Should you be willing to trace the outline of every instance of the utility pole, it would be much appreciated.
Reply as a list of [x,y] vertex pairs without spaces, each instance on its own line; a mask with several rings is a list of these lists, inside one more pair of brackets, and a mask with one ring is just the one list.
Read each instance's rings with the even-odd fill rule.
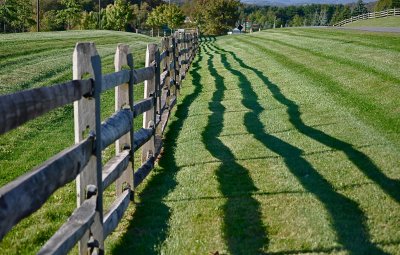
[[99,25],[98,23],[99,29],[100,31],[101,27],[101,0],[99,0],[98,4],[99,2],[99,10],[98,19],[99,19],[98,21]]
[[37,7],[36,5],[37,11],[36,9],[37,13],[37,32],[40,32],[40,0],[37,0]]

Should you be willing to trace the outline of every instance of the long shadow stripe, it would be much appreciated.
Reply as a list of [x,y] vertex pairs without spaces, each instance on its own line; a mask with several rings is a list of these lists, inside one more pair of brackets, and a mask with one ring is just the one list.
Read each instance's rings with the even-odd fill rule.
[[279,87],[269,81],[268,77],[264,76],[262,72],[254,68],[247,65],[232,52],[226,52],[231,54],[240,65],[242,67],[252,71],[266,84],[276,100],[287,108],[287,112],[289,116],[289,120],[301,133],[322,144],[333,149],[342,151],[353,164],[366,176],[372,181],[376,183],[382,190],[398,203],[400,203],[400,181],[398,180],[387,177],[367,155],[353,147],[353,145],[331,136],[315,128],[306,125],[301,117],[301,113],[297,104],[283,95]]
[[[247,99],[241,103],[252,112],[245,114],[245,123],[247,131],[250,133],[268,149],[282,156],[286,165],[291,172],[306,190],[314,194],[324,206],[332,219],[332,225],[337,234],[339,242],[352,254],[362,254],[368,252],[371,254],[387,254],[371,242],[367,227],[365,226],[366,218],[356,202],[335,191],[334,187],[302,156],[302,150],[276,137],[265,132],[265,126],[260,120],[259,116],[264,109],[258,102],[258,96],[253,90],[250,82],[244,74],[232,67],[227,58],[227,54],[231,55],[238,64],[243,68],[255,71],[254,68],[244,65],[243,61],[236,57],[234,53],[226,51],[215,46],[216,53],[220,53],[222,63],[229,72],[236,76],[239,80],[242,91],[243,98]],[[265,75],[262,80],[269,88],[277,101],[288,100],[281,92],[278,97],[276,89],[278,86],[271,83]],[[293,118],[293,112],[288,110],[290,117]]]
[[[209,52],[205,52],[209,58],[207,62],[209,73],[215,80],[215,91],[213,94],[209,109],[212,113],[208,119],[208,123],[202,135],[202,139],[206,148],[213,156],[221,161],[221,163],[216,172],[221,192],[226,199],[226,201],[223,207],[224,213],[224,222],[223,229],[228,248],[231,254],[259,254],[268,242],[266,234],[266,229],[261,221],[260,205],[258,201],[252,197],[252,193],[258,191],[249,175],[249,170],[243,167],[235,161],[235,157],[229,148],[218,138],[222,131],[225,108],[221,103],[226,87],[224,84],[224,79],[217,71],[214,64],[214,55]],[[210,123],[221,123],[218,125],[214,125],[210,126]],[[241,194],[241,197],[235,197],[235,194]]]
[[363,118],[365,120],[372,125],[380,129],[393,134],[400,132],[400,119],[396,117],[388,116],[384,110],[378,107],[378,105],[368,102],[361,96],[355,94],[344,88],[334,79],[323,73],[306,67],[306,65],[298,63],[286,55],[277,52],[267,48],[268,47],[253,42],[250,37],[248,40],[243,37],[238,37],[237,40],[255,48],[265,53],[281,64],[295,71],[305,75],[320,85],[324,84],[323,89],[330,93],[333,96],[345,104],[356,109]]
[[127,233],[125,233],[118,245],[112,251],[113,254],[160,254],[159,248],[166,238],[169,230],[169,220],[171,216],[170,209],[164,200],[170,192],[174,190],[177,184],[175,177],[180,168],[177,165],[174,153],[179,134],[189,114],[189,109],[192,104],[199,96],[203,88],[200,81],[201,80],[200,71],[203,67],[199,64],[204,60],[201,48],[195,60],[191,66],[190,73],[193,79],[194,91],[190,94],[185,96],[181,103],[177,105],[176,113],[174,114],[176,119],[170,122],[164,141],[164,150],[168,152],[163,154],[158,164],[163,169],[150,178],[146,186],[139,195],[142,202],[136,205],[136,209],[129,224]]

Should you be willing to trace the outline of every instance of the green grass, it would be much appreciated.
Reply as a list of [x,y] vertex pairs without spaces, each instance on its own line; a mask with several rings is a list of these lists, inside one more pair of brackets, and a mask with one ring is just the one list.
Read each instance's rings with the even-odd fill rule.
[[[400,94],[400,35],[328,29],[279,29],[248,35],[216,37],[202,43],[201,48],[182,87],[180,99],[166,132],[163,155],[154,171],[138,190],[136,204],[130,208],[121,224],[106,243],[106,252],[113,254],[209,254],[217,251],[221,254],[290,254],[307,253],[330,254],[400,254],[400,105],[398,101]],[[0,156],[2,184],[12,179],[13,167],[20,163],[18,175],[47,156],[40,141],[55,131],[58,139],[51,148],[62,141],[67,141],[63,146],[72,143],[72,109],[65,109],[10,133],[1,139]],[[49,201],[56,204],[52,211],[39,212],[32,220],[26,220],[0,244],[1,253],[33,253],[68,216],[74,205],[73,186],[59,193]],[[31,224],[44,226],[37,233]],[[112,192],[108,192],[108,200],[112,199]],[[6,50],[1,54],[9,54],[11,50]],[[51,54],[45,51],[34,54]]]
[[357,21],[349,23],[343,26],[350,27],[400,27],[400,16],[396,16],[394,17],[388,17],[372,19],[362,20]]
[[[160,41],[159,40],[145,36],[128,33],[103,31],[73,31],[69,32],[33,33],[0,35],[0,94],[10,93],[26,89],[54,84],[72,79],[72,54],[76,43],[90,41],[95,43],[102,60],[103,74],[114,72],[114,55],[118,43],[130,44],[132,50],[136,67],[143,67],[147,43]],[[68,106],[55,110],[0,137],[0,187],[43,162],[50,157],[74,143],[73,122],[73,105]],[[44,244],[69,216],[75,207],[75,184],[71,183],[54,194],[45,206],[32,216],[24,220],[11,231],[0,243],[0,254],[34,254]],[[114,91],[108,91],[102,97],[102,115],[103,119],[111,115],[114,110]],[[114,196],[113,189],[105,193],[106,205],[110,203]],[[142,86],[138,86],[134,96],[138,99],[143,97],[143,90]],[[105,151],[104,158],[109,159],[114,152],[113,145]],[[141,119],[135,122],[136,127],[141,126]]]
[[399,36],[351,31],[304,29],[283,29],[249,35],[219,37],[204,43],[183,86],[181,99],[166,135],[165,152],[156,170],[140,192],[136,211],[131,215],[127,232],[110,248],[114,254],[126,254],[133,250],[140,254],[207,254],[217,251],[221,254],[290,254],[305,253],[334,254],[400,254],[400,212],[399,123]]

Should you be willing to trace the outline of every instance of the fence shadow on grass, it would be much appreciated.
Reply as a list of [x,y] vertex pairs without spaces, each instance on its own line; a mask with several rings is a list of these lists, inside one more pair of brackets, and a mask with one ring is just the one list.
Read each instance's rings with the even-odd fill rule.
[[139,195],[141,202],[136,204],[136,208],[128,227],[128,229],[116,247],[112,251],[113,254],[160,254],[158,249],[166,238],[168,231],[168,224],[171,214],[170,210],[163,200],[177,185],[175,176],[179,169],[175,162],[174,150],[179,133],[189,113],[189,107],[197,98],[202,90],[199,71],[201,68],[200,63],[203,57],[201,47],[197,57],[191,66],[190,73],[192,77],[195,88],[191,94],[185,96],[181,103],[177,105],[175,113],[175,118],[170,124],[164,140],[164,153],[158,163],[162,169],[157,168],[159,172],[155,173],[144,188]]
[[[224,67],[232,74],[238,78],[243,97],[242,104],[251,111],[245,114],[245,123],[247,131],[250,133],[268,149],[282,156],[287,167],[290,171],[298,180],[304,188],[315,196],[323,204],[330,216],[332,221],[332,225],[337,235],[339,243],[352,254],[387,254],[370,241],[370,237],[365,223],[367,219],[357,203],[343,195],[335,191],[334,187],[302,156],[303,152],[302,150],[264,131],[265,126],[260,120],[259,116],[264,109],[258,102],[258,96],[253,90],[250,82],[245,75],[236,69],[234,69],[227,59],[227,55],[230,55],[239,65],[242,68],[253,71],[263,82],[272,93],[274,98],[279,102],[287,107],[287,111],[289,115],[291,123],[302,133],[307,136],[323,143],[333,148],[344,151],[352,161],[361,160],[363,163],[354,163],[362,169],[374,166],[367,156],[356,150],[346,143],[329,136],[321,131],[308,126],[302,121],[298,105],[283,95],[278,86],[269,81],[268,77],[264,76],[260,71],[247,65],[232,52],[221,49],[213,45],[214,53],[219,53]],[[377,171],[378,169],[373,168],[369,173]]]
[[[208,118],[208,123],[205,129],[202,133],[202,139],[206,148],[212,155],[220,161],[220,165],[216,171],[217,178],[221,192],[226,200],[223,206],[224,215],[223,224],[223,232],[230,254],[260,254],[263,248],[268,242],[266,234],[266,229],[263,225],[261,218],[260,205],[258,201],[252,197],[252,193],[258,191],[249,175],[249,170],[243,167],[235,161],[235,157],[229,148],[218,138],[222,131],[225,108],[221,103],[226,87],[224,83],[224,79],[217,71],[214,64],[214,55],[207,51],[205,53],[208,57],[207,63],[209,72],[215,81],[215,90],[208,108],[212,113]],[[193,84],[197,87],[201,84]]]

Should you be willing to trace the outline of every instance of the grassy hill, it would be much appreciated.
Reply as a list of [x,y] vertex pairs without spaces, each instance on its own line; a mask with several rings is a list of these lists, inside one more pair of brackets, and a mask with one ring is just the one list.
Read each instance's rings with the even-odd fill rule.
[[[289,254],[308,253],[331,254],[400,254],[400,106],[398,102],[400,78],[400,35],[324,29],[278,29],[254,34],[211,38],[201,44],[201,48],[183,85],[179,103],[166,133],[164,153],[157,168],[139,191],[135,206],[131,207],[122,223],[107,242],[107,252],[113,254],[209,254],[217,251],[221,254]],[[41,40],[28,35],[9,35],[2,37],[0,51],[6,62],[0,57],[0,85],[3,93],[31,86],[40,86],[71,78],[70,63],[73,46],[77,40],[96,40],[106,71],[112,71],[112,54],[118,41],[132,44],[139,67],[143,62],[144,46],[151,38],[122,33],[100,32],[73,32],[64,34],[54,33]],[[26,125],[0,138],[1,185],[9,181],[73,142],[71,106]],[[74,186],[70,185],[53,196],[51,204],[15,228],[0,245],[1,254],[33,254],[68,216],[74,206]],[[106,107],[104,114],[112,112],[111,91],[104,99]],[[18,54],[18,50],[27,50],[25,55]],[[113,193],[111,189],[106,196],[111,199]],[[22,80],[21,73],[31,76]],[[31,82],[22,83],[29,78]]]
[[[109,73],[114,71],[114,55],[118,43],[130,44],[132,50],[136,67],[143,67],[145,58],[146,44],[152,42],[159,42],[159,40],[145,36],[122,32],[100,31],[72,31],[68,32],[34,33],[0,35],[0,94],[12,93],[21,90],[58,83],[72,79],[72,53],[77,42],[95,42],[98,51],[102,59],[103,73]],[[0,187],[38,165],[53,155],[74,143],[73,120],[73,108],[71,105],[55,110],[0,137]],[[0,254],[34,254],[61,225],[69,217],[75,206],[75,185],[72,183],[65,188],[56,192],[45,206],[31,217],[24,220],[7,235],[0,244]],[[103,118],[109,116],[114,110],[114,91],[108,91],[102,97]],[[138,86],[134,97],[143,98],[143,88]],[[114,152],[112,147],[105,151],[105,158],[109,158]],[[111,200],[113,195],[113,189],[105,195]],[[141,126],[141,121],[137,120],[135,126]]]
[[396,16],[394,17],[388,17],[372,19],[362,20],[357,21],[346,24],[345,27],[400,27],[400,16]]

